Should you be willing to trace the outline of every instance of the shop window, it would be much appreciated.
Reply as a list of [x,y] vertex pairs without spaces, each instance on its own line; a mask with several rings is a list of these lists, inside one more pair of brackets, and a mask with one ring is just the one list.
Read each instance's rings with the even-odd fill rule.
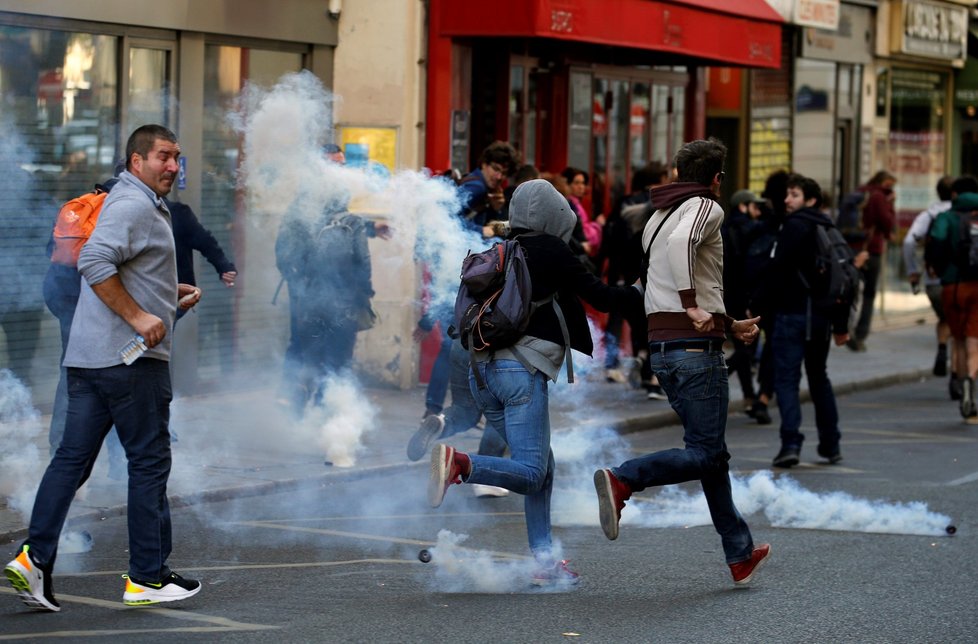
[[[303,62],[302,54],[229,46],[207,45],[205,51],[202,173],[200,219],[234,260],[239,271],[248,277],[239,281],[235,289],[212,288],[196,308],[199,318],[198,347],[198,378],[212,381],[231,370],[234,361],[248,362],[265,359],[280,351],[288,325],[287,299],[283,293],[276,307],[271,306],[269,293],[275,290],[278,279],[274,256],[274,242],[277,231],[276,223],[257,217],[248,217],[246,196],[238,190],[237,174],[240,163],[240,136],[230,127],[227,116],[235,107],[237,97],[247,82],[270,87],[285,73],[301,71]],[[269,329],[275,330],[273,338],[269,336]]]
[[170,127],[170,52],[166,49],[139,47],[131,47],[130,52],[126,128],[129,132],[144,124],[154,123]]
[[538,75],[533,65],[533,60],[510,66],[510,83],[508,107],[509,131],[509,142],[520,152],[523,163],[537,166],[540,162],[537,152],[538,128],[538,114],[540,110],[539,83]]
[[[0,203],[0,271],[5,277],[0,286],[0,363],[30,385],[53,393],[61,347],[56,323],[44,307],[40,289],[48,263],[45,247],[60,204],[110,176],[118,144],[117,77],[118,38],[78,32],[0,25],[0,190],[4,196]],[[47,402],[39,397],[34,404]]]

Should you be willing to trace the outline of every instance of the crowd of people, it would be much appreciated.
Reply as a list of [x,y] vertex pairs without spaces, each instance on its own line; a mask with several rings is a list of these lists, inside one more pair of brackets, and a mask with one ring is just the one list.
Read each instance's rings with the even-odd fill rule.
[[[842,461],[840,421],[826,365],[831,344],[865,352],[883,253],[895,230],[892,174],[880,172],[858,191],[856,226],[837,224],[816,180],[784,171],[771,174],[761,195],[738,189],[727,204],[721,203],[726,147],[711,138],[683,144],[671,166],[653,162],[635,171],[629,188],[606,214],[589,214],[588,173],[574,167],[552,174],[521,163],[514,147],[498,140],[485,149],[470,174],[439,178],[454,183],[460,196],[459,224],[487,242],[516,239],[524,252],[533,303],[554,302],[530,308],[520,334],[512,343],[491,349],[462,346],[455,311],[447,306],[422,312],[415,337],[418,342],[437,327],[442,338],[429,380],[421,422],[406,446],[410,461],[430,456],[429,502],[436,508],[454,483],[470,483],[477,496],[523,495],[529,548],[538,564],[531,581],[542,586],[575,584],[579,577],[555,551],[551,536],[550,505],[556,463],[550,445],[548,389],[573,349],[588,356],[603,344],[605,379],[642,389],[648,398],[668,400],[684,426],[684,446],[641,456],[593,473],[600,523],[607,539],[617,539],[622,508],[635,492],[657,486],[700,480],[735,585],[748,583],[772,552],[769,544],[756,544],[732,500],[725,433],[729,405],[728,374],[737,374],[747,414],[763,426],[773,422],[769,404],[778,407],[780,445],[771,465],[789,469],[801,459],[801,369],[804,365],[815,414],[817,453],[828,465]],[[52,458],[39,487],[26,540],[5,573],[27,605],[57,612],[51,580],[58,539],[74,494],[89,476],[103,441],[113,427],[128,463],[130,560],[123,601],[132,605],[182,600],[200,591],[200,582],[182,578],[165,564],[172,548],[166,491],[172,437],[169,427],[171,337],[178,318],[201,299],[189,259],[193,248],[205,253],[225,285],[232,288],[238,271],[187,208],[166,199],[178,170],[179,144],[168,128],[148,124],[133,132],[94,231],[78,256],[76,274],[52,274],[44,292],[62,325],[64,372],[51,429]],[[281,398],[297,420],[321,403],[326,380],[351,370],[356,334],[375,323],[368,237],[390,238],[391,229],[350,213],[344,201],[316,213],[288,212],[276,240],[276,263],[289,292],[290,327]],[[944,178],[937,186],[939,201],[917,218],[904,244],[908,277],[915,290],[923,280],[938,320],[934,375],[946,375],[950,355],[950,394],[968,423],[978,423],[978,180]],[[478,426],[484,431],[477,453],[457,451],[444,440]],[[118,351],[137,334],[145,352],[130,364]],[[331,145],[322,150],[329,163],[343,164],[342,151]],[[913,251],[926,245],[922,269]]]

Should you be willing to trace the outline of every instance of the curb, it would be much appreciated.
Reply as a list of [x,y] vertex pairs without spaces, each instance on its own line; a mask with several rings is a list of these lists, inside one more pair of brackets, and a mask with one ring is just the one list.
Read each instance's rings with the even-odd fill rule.
[[[339,482],[359,480],[380,476],[391,471],[423,466],[427,463],[423,460],[416,462],[400,462],[348,470],[336,469],[317,476],[228,487],[192,493],[169,496],[170,508],[186,507],[205,503],[267,495]],[[931,377],[930,369],[917,369],[904,372],[833,385],[836,396],[877,389]],[[678,425],[678,417],[673,410],[669,409],[599,425],[623,435]],[[127,509],[126,503],[78,514],[70,517],[65,524],[75,527],[93,524],[110,517],[125,516]],[[0,542],[9,543],[27,538],[27,527],[0,533]],[[745,406],[742,400],[730,404],[729,412],[742,412]],[[805,403],[811,400],[810,392],[804,388],[800,393],[801,402]]]

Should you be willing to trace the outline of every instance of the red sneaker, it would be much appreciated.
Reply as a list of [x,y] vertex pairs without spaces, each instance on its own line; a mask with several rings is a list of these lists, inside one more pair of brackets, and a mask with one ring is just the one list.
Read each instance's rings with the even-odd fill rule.
[[430,505],[435,508],[440,507],[447,489],[453,484],[460,484],[462,471],[457,461],[457,456],[464,456],[453,448],[443,444],[438,444],[431,451],[431,467],[427,493]]
[[601,526],[607,538],[613,540],[617,539],[619,532],[619,523],[622,510],[625,506],[625,502],[631,495],[631,489],[614,476],[609,469],[601,469],[594,472],[594,483],[598,498],[599,506],[599,514]]
[[579,584],[579,574],[573,571],[568,566],[569,560],[562,560],[557,562],[552,567],[541,568],[533,572],[531,578],[531,583],[537,586],[571,586]]
[[737,563],[729,564],[735,585],[744,585],[749,584],[755,573],[770,556],[771,548],[770,544],[763,544],[753,549],[750,559]]

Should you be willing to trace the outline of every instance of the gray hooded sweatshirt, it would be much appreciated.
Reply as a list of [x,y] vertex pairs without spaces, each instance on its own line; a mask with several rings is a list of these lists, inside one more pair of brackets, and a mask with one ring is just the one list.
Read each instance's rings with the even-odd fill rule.
[[[511,229],[517,234],[522,231],[542,232],[556,236],[565,243],[569,241],[577,221],[577,216],[571,209],[567,200],[547,180],[537,179],[522,183],[515,189],[509,208]],[[514,344],[515,351],[506,348],[493,352],[477,352],[474,357],[478,362],[493,358],[519,361],[531,374],[541,370],[552,380],[556,380],[565,356],[565,348],[553,342],[530,336],[524,336]]]
[[96,227],[79,254],[78,269],[84,278],[64,360],[65,367],[102,368],[123,364],[120,351],[135,334],[135,330],[124,320],[106,306],[91,288],[89,284],[98,284],[117,274],[129,294],[142,309],[162,319],[166,329],[166,335],[161,343],[145,352],[144,357],[168,361],[178,296],[175,248],[170,214],[161,198],[139,179],[124,171],[104,202]]

